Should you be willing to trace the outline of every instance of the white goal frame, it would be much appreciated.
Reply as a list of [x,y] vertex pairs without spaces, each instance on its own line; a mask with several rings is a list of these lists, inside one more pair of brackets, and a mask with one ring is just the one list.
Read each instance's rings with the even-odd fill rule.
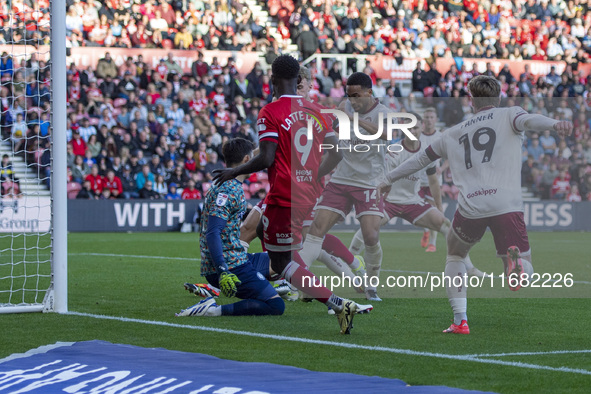
[[49,312],[66,313],[68,309],[68,283],[67,276],[68,272],[67,229],[67,114],[66,43],[66,29],[65,25],[66,9],[66,0],[51,0],[50,5],[51,36],[50,53],[51,77],[51,122],[50,126],[51,134],[51,258],[51,276],[50,285],[42,303],[29,305],[9,305],[0,307],[0,313]]

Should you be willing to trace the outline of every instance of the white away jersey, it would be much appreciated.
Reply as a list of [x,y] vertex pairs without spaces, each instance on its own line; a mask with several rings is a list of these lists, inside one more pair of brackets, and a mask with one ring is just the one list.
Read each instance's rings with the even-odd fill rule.
[[[430,145],[432,145],[437,139],[441,137],[442,133],[437,130],[432,134],[428,135],[422,133],[419,138],[421,142],[421,146],[425,149]],[[420,178],[420,186],[425,187],[429,186],[428,179],[427,175],[425,170],[419,172]],[[435,168],[438,168],[440,165],[440,160],[435,160]],[[442,182],[441,175],[439,181],[441,185]]]
[[[392,184],[391,190],[384,200],[391,203],[407,205],[420,203],[423,199],[418,194],[421,186],[420,177],[420,173],[426,173],[427,171],[435,169],[435,163],[431,163],[427,168],[416,173],[400,179]],[[402,142],[404,150],[394,155],[388,154],[387,153],[386,162],[387,173],[393,170],[412,156],[421,152],[427,147],[421,143],[419,149],[412,151]]]
[[[353,127],[353,121],[350,125],[351,135],[351,141],[340,140],[339,145],[339,149],[343,154],[343,158],[329,181],[334,183],[365,188],[375,188],[384,180],[385,172],[386,141],[380,139],[374,140],[364,140],[356,136]],[[364,114],[359,114],[359,119],[369,121],[379,126],[380,117],[385,118],[389,111],[388,108],[376,101],[376,105],[368,112]],[[359,133],[366,135],[373,135],[374,133],[368,132],[360,126]],[[346,104],[347,111],[354,112],[348,100]],[[384,119],[383,124],[385,128],[386,123]],[[373,146],[381,144],[381,146]],[[369,148],[366,153],[367,146]]]
[[523,131],[516,129],[515,120],[519,117],[528,113],[519,107],[491,108],[480,111],[471,118],[449,129],[427,149],[427,154],[447,158],[454,181],[459,190],[458,200],[460,213],[467,218],[483,218],[523,210],[521,191],[521,146],[524,138]]

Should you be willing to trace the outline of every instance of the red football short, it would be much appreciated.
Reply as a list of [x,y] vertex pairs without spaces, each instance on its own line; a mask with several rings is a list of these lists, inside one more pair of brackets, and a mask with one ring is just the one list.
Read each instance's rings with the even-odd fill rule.
[[285,207],[268,204],[262,216],[264,235],[263,243],[266,250],[273,252],[283,252],[287,251],[298,250],[302,248],[302,229],[304,221],[307,219],[314,207],[313,206],[305,207]]

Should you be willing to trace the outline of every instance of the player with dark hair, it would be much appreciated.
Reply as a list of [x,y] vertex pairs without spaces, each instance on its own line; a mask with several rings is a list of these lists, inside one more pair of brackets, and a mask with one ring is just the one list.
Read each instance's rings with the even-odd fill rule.
[[[344,275],[352,279],[357,275],[362,277],[365,273],[365,265],[361,256],[355,256],[349,250],[336,236],[327,233],[318,260],[324,264],[332,271],[339,276]],[[247,250],[250,243],[256,236],[256,228],[266,207],[266,203],[261,200],[251,211],[241,226],[241,242]],[[311,74],[309,69],[305,67],[300,67],[297,90],[297,94],[302,96],[306,100],[311,101],[309,94],[311,88],[312,80]],[[284,299],[293,300],[297,299],[297,292],[292,289],[283,280],[275,282],[274,286]],[[303,223],[302,232],[304,239],[312,223],[315,211],[312,211],[309,216]],[[369,311],[370,305],[360,306],[363,312]],[[350,267],[352,265],[357,268],[353,271]],[[362,289],[356,288],[357,291],[363,291]]]
[[[359,145],[366,145],[374,142],[353,135],[351,140],[340,141],[344,156],[327,185],[316,208],[316,215],[305,241],[301,256],[306,264],[310,264],[318,258],[328,232],[338,221],[344,219],[351,210],[355,207],[356,217],[360,222],[365,244],[365,262],[368,277],[378,277],[382,259],[382,249],[379,241],[380,224],[383,217],[383,204],[378,195],[376,187],[382,180],[385,174],[385,148],[372,147],[368,150],[355,148]],[[371,78],[366,74],[358,72],[352,74],[348,79],[346,88],[348,99],[343,101],[339,107],[352,121],[355,111],[358,115],[359,132],[363,135],[374,136],[379,132],[379,124],[390,110],[373,97]],[[376,287],[365,286],[366,299],[373,301],[380,301]],[[388,139],[385,131],[379,138]],[[358,268],[351,264],[352,269]]]
[[[297,94],[298,75],[300,66],[296,59],[287,55],[281,55],[273,61],[271,81],[278,99],[264,107],[259,114],[257,125],[259,136],[259,154],[247,163],[231,169],[219,170],[215,172],[214,182],[220,184],[241,175],[260,171],[268,168],[270,183],[270,189],[266,199],[267,206],[261,220],[264,245],[270,257],[272,269],[283,277],[293,286],[335,310],[342,334],[349,334],[357,307],[353,301],[342,299],[320,284],[315,275],[306,268],[297,251],[301,248],[303,222],[315,205],[321,189],[319,181],[335,167],[342,157],[336,150],[331,150],[323,157],[319,144],[326,143],[336,146],[337,140],[335,134],[328,126],[327,117],[321,113],[320,108]],[[308,119],[312,119],[313,138],[308,138]]]
[[[214,184],[206,195],[200,227],[201,275],[205,277],[211,286],[221,289],[222,293],[229,297],[235,296],[243,300],[236,303],[218,306],[213,297],[209,297],[177,314],[176,316],[273,315],[282,315],[286,305],[268,281],[271,275],[269,258],[266,253],[246,254],[239,240],[241,218],[247,208],[242,183],[248,174],[244,174],[223,184]],[[228,168],[235,168],[249,161],[252,157],[253,143],[244,139],[237,138],[227,141],[221,149]],[[200,293],[196,285],[186,283],[185,288],[193,293]]]

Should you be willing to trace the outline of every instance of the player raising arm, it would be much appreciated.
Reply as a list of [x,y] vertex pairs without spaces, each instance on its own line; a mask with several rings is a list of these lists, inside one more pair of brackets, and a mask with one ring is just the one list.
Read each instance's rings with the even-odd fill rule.
[[554,120],[541,115],[529,114],[520,107],[500,108],[500,85],[496,79],[488,76],[477,76],[471,80],[468,86],[474,112],[473,117],[449,129],[423,152],[406,161],[387,175],[387,182],[380,185],[379,189],[385,191],[393,182],[415,173],[441,157],[448,159],[454,182],[459,190],[458,205],[447,240],[448,249],[445,270],[447,294],[454,313],[454,323],[443,332],[468,334],[466,284],[463,280],[461,286],[452,286],[452,279],[456,276],[465,277],[466,269],[465,259],[472,246],[480,241],[488,226],[491,230],[498,256],[502,258],[506,276],[518,279],[509,281],[510,290],[518,290],[521,286],[522,274],[533,275],[530,247],[524,220],[521,192],[521,147],[525,130],[540,130],[553,129],[561,136],[569,135],[573,127],[571,122]]
[[[272,82],[278,99],[264,107],[259,114],[257,125],[259,136],[259,154],[249,162],[235,168],[217,171],[213,181],[219,184],[241,175],[269,168],[270,189],[266,199],[267,206],[262,217],[264,245],[270,257],[272,269],[283,277],[295,287],[330,307],[336,311],[342,335],[350,333],[353,317],[357,309],[355,302],[342,299],[320,284],[316,276],[309,271],[301,260],[297,251],[301,248],[303,222],[312,210],[321,191],[319,180],[333,169],[341,159],[341,155],[336,150],[330,150],[323,158],[320,144],[324,142],[336,146],[337,140],[332,130],[327,125],[331,124],[315,104],[307,101],[296,93],[299,69],[299,63],[292,56],[282,55],[275,59],[272,65]],[[313,122],[313,138],[308,140],[308,119],[320,119]]]
[[[404,219],[416,226],[440,232],[447,236],[452,224],[443,214],[439,182],[434,163],[430,163],[425,171],[430,189],[429,195],[433,196],[434,207],[419,194],[422,182],[421,176],[423,171],[409,175],[400,180],[396,184],[384,198],[384,212],[385,216],[382,222],[383,226],[391,219],[397,217]],[[424,123],[420,115],[416,113],[411,113],[417,120],[416,125],[408,130],[417,138],[412,141],[406,134],[401,143],[404,149],[400,153],[389,154],[386,161],[388,170],[392,170],[422,151],[427,147],[423,145],[421,137]],[[359,254],[364,249],[363,235],[360,228],[355,234],[350,246],[352,253]],[[468,255],[465,260],[469,275],[483,276],[484,274],[472,265]]]
[[[244,300],[231,304],[218,306],[213,297],[209,297],[177,314],[177,316],[269,315],[281,315],[285,307],[284,303],[267,279],[271,276],[269,259],[267,253],[247,254],[239,240],[241,219],[246,209],[246,203],[242,183],[247,175],[243,175],[221,185],[212,185],[206,196],[200,230],[201,273],[213,287],[219,288],[228,297],[236,296]],[[225,143],[222,149],[226,164],[230,169],[247,162],[252,156],[253,143],[244,139],[236,138]],[[197,293],[199,289],[194,285],[187,283],[184,287],[192,293]]]

